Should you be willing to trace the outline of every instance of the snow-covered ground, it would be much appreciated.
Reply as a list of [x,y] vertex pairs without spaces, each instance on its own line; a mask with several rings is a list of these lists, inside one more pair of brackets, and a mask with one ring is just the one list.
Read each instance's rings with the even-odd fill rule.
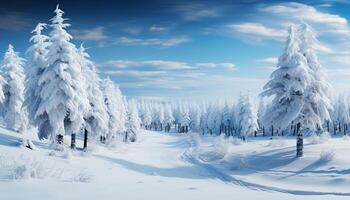
[[20,135],[0,128],[0,199],[10,200],[15,199],[125,199],[188,199],[192,200],[221,199],[349,199],[350,193],[348,188],[350,181],[350,141],[345,138],[310,138],[305,141],[305,157],[295,160],[295,139],[252,139],[243,144],[236,140],[226,140],[222,138],[200,137],[193,134],[181,135],[147,131],[141,131],[138,142],[129,144],[118,143],[114,150],[92,144],[90,150],[87,154],[80,151],[72,152],[53,152],[44,142],[34,141],[38,150],[32,151],[19,146]]

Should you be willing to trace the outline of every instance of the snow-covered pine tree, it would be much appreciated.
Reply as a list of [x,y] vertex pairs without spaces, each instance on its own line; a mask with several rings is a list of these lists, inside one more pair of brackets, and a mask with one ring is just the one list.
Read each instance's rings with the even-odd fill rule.
[[222,113],[222,131],[226,134],[224,135],[229,136],[229,131],[231,127],[230,128],[231,120],[231,109],[227,102],[226,102],[223,108]]
[[54,143],[59,144],[63,144],[63,135],[68,134],[74,134],[79,132],[83,126],[84,120],[89,107],[89,101],[88,101],[84,78],[82,72],[82,68],[79,61],[80,57],[76,48],[70,41],[72,37],[65,29],[71,25],[64,23],[65,19],[62,17],[64,13],[58,5],[54,11],[55,15],[51,20],[53,29],[50,33],[50,44],[48,48],[47,61],[47,65],[39,79],[38,83],[40,87],[42,87],[40,94],[41,101],[36,112],[36,118],[44,121],[49,120],[51,126],[50,130]]
[[[345,96],[341,95],[336,102],[336,103],[334,107],[334,116],[333,120],[334,122],[338,122],[338,129],[339,131],[343,130],[343,134],[345,135],[346,134],[347,126],[350,122],[350,118],[349,107],[347,100],[347,99]],[[337,124],[335,123],[334,123],[335,125]]]
[[172,124],[174,120],[173,113],[170,105],[167,103],[166,105],[165,103],[164,114],[164,120],[163,122],[165,126],[165,130],[166,132],[170,132],[170,129]]
[[310,101],[314,102],[312,109],[315,113],[314,114],[318,117],[317,121],[318,121],[317,125],[319,129],[322,129],[322,125],[328,120],[330,119],[330,113],[333,109],[330,99],[331,96],[330,91],[331,86],[326,79],[326,75],[322,66],[318,59],[318,57],[316,53],[316,49],[320,42],[318,41],[316,33],[313,31],[312,27],[306,23],[302,23],[298,28],[298,33],[300,40],[300,51],[302,55],[306,58],[307,65],[312,71],[311,75],[313,76],[314,80],[312,87],[312,91],[309,95]]
[[114,82],[109,79],[106,79],[102,81],[102,89],[105,103],[107,108],[107,112],[109,117],[108,124],[108,129],[107,140],[109,143],[113,143],[117,138],[117,137],[122,135],[125,133],[126,129],[126,109],[123,100],[121,92],[118,86]]
[[271,74],[271,80],[264,86],[264,90],[261,94],[262,97],[273,97],[272,103],[268,107],[262,120],[264,124],[270,125],[274,125],[282,130],[289,126],[292,121],[297,125],[297,157],[303,156],[303,129],[315,129],[318,124],[322,124],[323,120],[323,117],[318,116],[318,103],[313,97],[318,96],[315,89],[316,85],[312,70],[307,66],[307,62],[304,56],[300,53],[299,40],[295,35],[293,27],[290,27],[289,34],[284,53],[279,57],[279,61],[277,65],[277,69]]
[[28,120],[27,115],[27,111],[23,105],[24,99],[25,81],[25,77],[23,67],[24,63],[24,59],[18,56],[18,53],[15,52],[13,46],[9,45],[8,49],[5,54],[2,64],[1,68],[3,75],[4,79],[6,83],[3,88],[4,92],[4,101],[2,105],[3,110],[4,114],[4,121],[7,128],[21,132],[23,132],[27,127]]
[[32,46],[28,48],[27,52],[27,73],[26,78],[25,99],[24,104],[28,110],[29,122],[38,128],[38,133],[39,139],[48,138],[47,134],[52,131],[47,131],[51,128],[47,115],[46,117],[40,116],[36,117],[36,112],[41,101],[40,95],[42,86],[38,84],[39,77],[41,76],[47,65],[46,58],[48,50],[47,48],[49,44],[49,37],[41,33],[46,28],[46,24],[42,23],[38,23],[34,30],[31,32],[35,34],[30,38],[30,42],[33,42]]
[[200,129],[200,125],[201,111],[199,106],[195,104],[191,106],[190,111],[190,117],[191,121],[190,126],[191,130],[198,131]]
[[258,120],[257,114],[254,103],[252,101],[248,94],[247,96],[243,96],[239,97],[243,99],[240,100],[239,114],[240,136],[243,140],[245,140],[247,136],[253,135],[258,129],[259,128],[257,118]]
[[138,111],[136,106],[135,99],[134,101],[133,99],[128,102],[127,117],[126,127],[125,142],[131,141],[129,142],[135,142],[137,139],[137,135],[139,134],[140,128],[140,120],[138,115]]
[[151,127],[151,125],[153,118],[152,120],[152,115],[151,110],[149,106],[151,105],[147,104],[145,107],[144,112],[144,120],[143,122],[146,129],[146,130],[149,129],[150,131]]
[[100,137],[100,141],[103,142],[105,137],[108,132],[108,122],[109,116],[108,116],[106,104],[104,102],[103,93],[100,87],[101,81],[96,72],[94,63],[88,59],[90,56],[86,53],[85,48],[81,45],[79,49],[80,61],[85,79],[85,83],[87,90],[88,99],[90,106],[88,111],[84,117],[85,123],[85,127],[84,127],[86,134],[84,134],[84,149],[87,145],[88,138],[88,133],[93,136]]
[[159,127],[162,132],[163,130],[164,123],[163,125],[164,119],[164,108],[163,104],[159,103],[161,104],[158,104],[157,115],[157,122]]

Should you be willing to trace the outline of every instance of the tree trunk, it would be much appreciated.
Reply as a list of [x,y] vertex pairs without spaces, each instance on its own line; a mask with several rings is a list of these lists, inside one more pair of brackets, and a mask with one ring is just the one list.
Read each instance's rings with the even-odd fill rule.
[[297,125],[297,152],[296,157],[302,157],[303,155],[303,132],[301,130],[301,125],[299,122]]
[[71,135],[71,149],[76,149],[76,135],[77,134],[73,133]]
[[87,148],[88,136],[88,132],[86,128],[84,131],[84,142],[83,147],[84,149]]
[[63,135],[59,134],[58,136],[57,134],[57,143],[61,145],[63,144]]
[[272,131],[271,136],[274,136],[274,129],[273,124],[271,128]]
[[330,130],[329,119],[327,122],[327,131],[330,132]]
[[265,129],[263,125],[263,131],[262,129],[263,133],[263,136],[265,136]]
[[346,124],[342,125],[344,126],[343,128],[343,132],[345,136],[346,134]]

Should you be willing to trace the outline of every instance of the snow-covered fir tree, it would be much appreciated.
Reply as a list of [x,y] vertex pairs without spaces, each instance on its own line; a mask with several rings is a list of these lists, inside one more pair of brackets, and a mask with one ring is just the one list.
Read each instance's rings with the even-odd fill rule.
[[171,106],[167,103],[166,105],[165,103],[164,114],[164,120],[163,122],[165,127],[164,127],[166,132],[169,132],[172,124],[174,121],[173,113],[172,110]]
[[300,50],[300,41],[295,34],[292,26],[290,29],[285,51],[282,56],[280,56],[277,68],[271,75],[271,79],[264,87],[264,92],[260,95],[265,96],[274,96],[271,104],[267,109],[266,113],[263,117],[264,124],[275,125],[278,129],[283,130],[289,126],[293,121],[296,125],[298,134],[297,141],[297,157],[301,157],[303,154],[303,129],[307,129],[316,130],[329,116],[327,109],[329,106],[327,100],[329,99],[319,99],[324,95],[320,93],[318,80],[315,79],[314,72],[308,65],[307,60]]
[[87,89],[87,96],[90,106],[88,111],[84,117],[85,121],[85,128],[91,136],[100,137],[102,143],[104,139],[108,132],[108,121],[109,117],[107,112],[107,108],[103,97],[103,93],[100,87],[101,81],[96,72],[94,63],[88,59],[91,57],[86,53],[85,48],[81,45],[79,49],[80,60],[82,68],[83,73],[85,78],[85,85]]
[[[339,130],[339,131],[343,131],[344,134],[346,134],[347,126],[350,122],[350,118],[349,107],[347,100],[348,99],[344,96],[342,95],[340,96],[339,96],[337,101],[335,103],[334,110],[333,115],[334,113],[333,120],[333,126]],[[336,134],[336,132],[333,133]],[[335,128],[334,130],[336,130]]]
[[27,53],[27,71],[26,80],[25,99],[24,103],[28,111],[29,120],[32,125],[38,127],[39,139],[47,138],[47,128],[51,126],[47,117],[46,120],[41,120],[36,116],[36,112],[41,101],[40,95],[42,87],[38,82],[39,79],[45,69],[47,65],[46,58],[48,50],[47,48],[49,44],[49,37],[41,33],[46,28],[46,24],[42,23],[38,23],[34,30],[31,32],[35,34],[30,38],[30,42],[33,42],[32,46],[28,48]]
[[258,120],[257,114],[254,103],[252,101],[248,94],[247,96],[241,96],[239,108],[239,122],[240,132],[240,136],[244,141],[247,136],[250,136],[254,134],[258,129],[259,128],[257,118]]
[[133,99],[128,102],[127,101],[128,106],[127,113],[126,132],[125,137],[125,141],[135,142],[137,139],[137,135],[139,134],[140,128],[140,120],[138,114],[137,105],[136,107],[135,99],[134,101]]
[[6,52],[2,63],[1,68],[3,75],[5,81],[1,80],[2,83],[7,83],[3,86],[4,96],[4,100],[2,106],[4,117],[4,121],[7,128],[18,131],[22,132],[26,129],[28,121],[26,108],[24,106],[23,108],[25,84],[24,86],[25,78],[23,67],[24,63],[24,59],[18,56],[18,53],[15,52],[13,46],[9,45],[8,49]]
[[104,102],[107,108],[107,112],[109,117],[108,124],[107,142],[113,142],[113,140],[116,140],[118,136],[120,136],[124,134],[126,130],[126,121],[127,117],[126,114],[126,110],[121,92],[118,86],[113,82],[109,79],[106,79],[102,81],[102,89],[104,98]]
[[[38,106],[35,116],[37,120],[50,122],[50,127],[45,127],[46,134],[51,135],[54,142],[61,144],[63,141],[63,135],[68,134],[75,134],[79,132],[83,125],[86,114],[89,108],[89,101],[88,101],[84,78],[80,62],[80,57],[76,48],[70,41],[72,37],[65,29],[70,25],[66,23],[64,18],[62,17],[64,13],[58,5],[54,11],[55,15],[51,20],[53,29],[50,33],[50,44],[48,47],[47,61],[46,67],[39,79],[38,83],[40,87],[42,87],[40,94],[41,101]],[[43,133],[39,133],[41,136]]]

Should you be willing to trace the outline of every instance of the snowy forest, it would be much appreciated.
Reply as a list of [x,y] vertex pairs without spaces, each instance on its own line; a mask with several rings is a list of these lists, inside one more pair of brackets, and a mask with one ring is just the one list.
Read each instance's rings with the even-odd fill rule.
[[[277,64],[258,95],[243,91],[238,98],[210,100],[192,100],[178,99],[156,100],[124,96],[117,82],[100,75],[96,64],[82,43],[75,43],[68,29],[71,25],[65,17],[66,13],[57,5],[52,18],[46,22],[40,22],[33,29],[29,47],[26,52],[18,52],[10,43],[1,63],[0,80],[0,104],[2,132],[12,139],[0,139],[0,144],[9,144],[9,150],[1,149],[3,153],[7,151],[14,152],[13,148],[21,147],[21,152],[26,152],[24,158],[10,161],[0,155],[0,179],[20,179],[54,177],[58,174],[74,182],[94,182],[100,175],[86,172],[81,167],[91,165],[86,170],[104,171],[100,177],[112,176],[128,187],[151,181],[147,179],[129,183],[128,175],[134,180],[135,173],[144,173],[148,176],[161,176],[159,182],[175,177],[195,179],[188,187],[188,191],[194,190],[201,191],[197,187],[217,189],[218,187],[195,182],[207,176],[215,177],[226,183],[243,185],[250,191],[235,191],[256,197],[263,191],[274,191],[281,192],[283,196],[268,193],[264,198],[275,198],[300,199],[297,195],[306,195],[312,199],[313,195],[333,195],[337,197],[349,195],[348,189],[343,189],[350,181],[348,165],[341,165],[348,155],[337,155],[350,144],[341,144],[348,141],[350,118],[349,99],[347,95],[331,95],[332,85],[328,82],[325,70],[319,60],[316,47],[319,43],[318,36],[314,30],[308,23],[304,22],[288,27],[288,37],[284,39],[284,49],[280,52]],[[177,157],[192,166],[169,169],[167,165],[154,167],[132,163],[134,157],[152,160],[150,156],[144,152],[162,137],[166,137],[168,141],[158,144],[153,153],[154,159]],[[311,181],[314,170],[327,175],[326,183],[319,184],[316,191],[310,186],[302,187],[304,179],[298,173],[312,173],[307,175]],[[98,163],[97,159],[118,163],[126,168],[133,169],[134,173],[120,171],[114,176],[106,172],[113,167]],[[38,156],[80,161],[68,163],[45,166],[45,161],[36,161]],[[262,175],[249,180],[243,176],[253,176],[254,171],[276,174],[266,182],[260,180]],[[166,143],[186,149],[183,155],[176,155],[180,149],[167,152],[160,147]],[[339,159],[334,170],[330,168],[317,169],[335,160]],[[277,181],[288,176],[295,176],[285,182],[279,187]],[[64,167],[53,174],[51,170],[56,165]],[[208,171],[198,175],[187,175],[203,169]],[[329,148],[326,144],[332,142],[332,151],[321,151]],[[332,181],[337,185],[330,189],[326,186]],[[226,194],[224,188],[233,186],[225,185],[218,193]],[[107,158],[116,152],[120,158]],[[14,138],[18,138],[19,145],[12,145]],[[127,189],[122,194],[127,196],[131,191]],[[314,179],[323,182],[323,178],[318,176]],[[150,165],[156,165],[156,161],[148,161]],[[288,184],[297,184],[288,190]],[[332,179],[332,174],[342,181]],[[191,194],[183,199],[193,199]],[[289,170],[296,170],[294,174],[290,174]],[[181,186],[184,182],[172,184]],[[311,163],[309,167],[301,163]],[[116,183],[113,187],[122,187]],[[346,169],[338,169],[340,165]],[[170,163],[181,162],[177,160]],[[287,176],[280,177],[282,173]]]

